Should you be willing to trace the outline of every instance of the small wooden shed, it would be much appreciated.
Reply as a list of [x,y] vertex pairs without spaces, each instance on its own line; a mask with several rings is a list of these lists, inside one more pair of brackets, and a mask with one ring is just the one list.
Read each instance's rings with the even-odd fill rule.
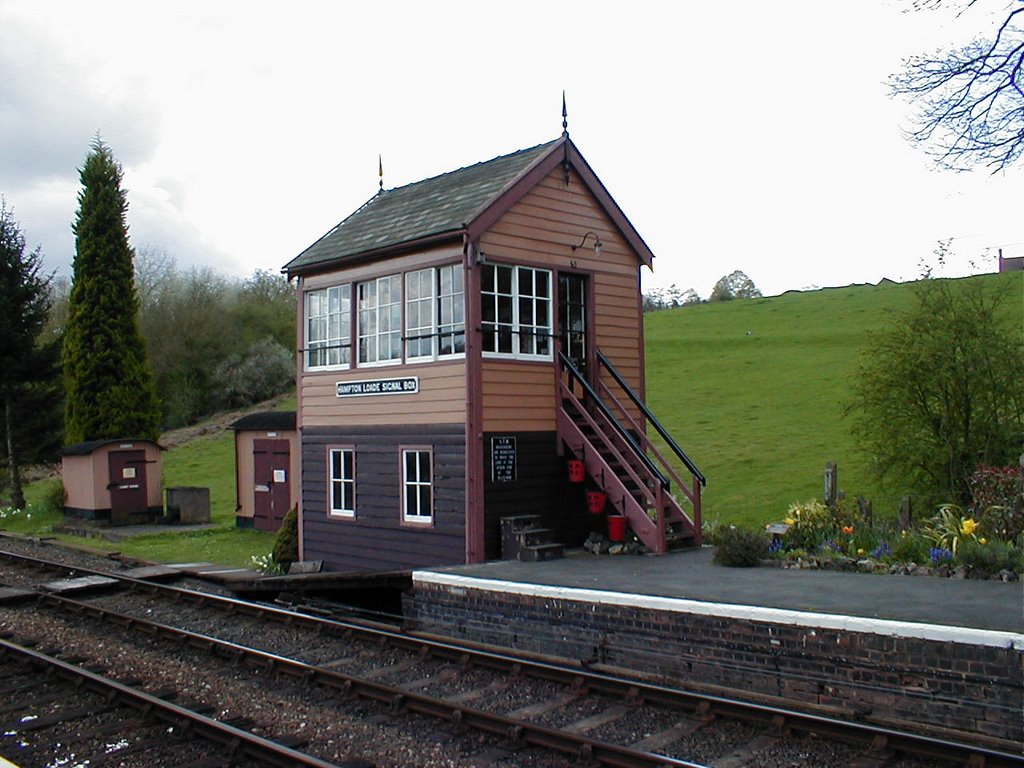
[[65,515],[106,523],[115,526],[151,523],[163,516],[161,446],[154,441],[139,439],[103,439],[68,445],[62,451],[62,479],[65,491]]
[[286,513],[297,501],[297,482],[299,475],[299,442],[295,411],[272,411],[250,414],[230,424],[235,433],[236,483],[236,526],[274,532],[279,529]]

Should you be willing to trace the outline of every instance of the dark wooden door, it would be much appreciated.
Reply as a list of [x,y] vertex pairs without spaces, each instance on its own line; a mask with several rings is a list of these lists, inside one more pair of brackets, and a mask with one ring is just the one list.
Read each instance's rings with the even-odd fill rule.
[[558,305],[559,323],[559,339],[562,351],[582,374],[587,375],[589,350],[588,335],[588,310],[587,279],[585,275],[570,273],[559,273]]
[[108,456],[109,478],[108,486],[111,498],[111,525],[127,525],[147,520],[147,501],[148,497],[147,486],[145,452],[140,450],[111,451]]
[[270,531],[278,530],[290,505],[290,448],[288,440],[256,439],[254,445],[254,527],[259,530]]

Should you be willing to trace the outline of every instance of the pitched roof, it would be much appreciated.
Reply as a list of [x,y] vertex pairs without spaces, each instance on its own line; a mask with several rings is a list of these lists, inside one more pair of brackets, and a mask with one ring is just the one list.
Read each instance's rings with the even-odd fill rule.
[[479,211],[484,208],[536,161],[542,157],[558,142],[554,141],[519,151],[411,184],[378,193],[284,267],[288,272],[301,271],[305,267],[347,258],[430,237],[461,232]]
[[249,430],[296,430],[296,411],[264,411],[245,415],[228,426],[236,431]]
[[100,439],[73,444],[64,447],[58,454],[62,456],[88,455],[100,448],[108,445],[117,443],[132,444],[146,443],[155,445],[162,450],[167,450],[154,441],[146,439],[128,438],[115,438],[113,439]]
[[564,135],[559,139],[411,184],[378,193],[286,265],[283,270],[290,275],[319,271],[347,263],[387,256],[402,250],[456,238],[465,232],[474,240],[523,195],[563,161],[573,167],[617,228],[636,251],[642,263],[651,266],[653,254],[568,137]]

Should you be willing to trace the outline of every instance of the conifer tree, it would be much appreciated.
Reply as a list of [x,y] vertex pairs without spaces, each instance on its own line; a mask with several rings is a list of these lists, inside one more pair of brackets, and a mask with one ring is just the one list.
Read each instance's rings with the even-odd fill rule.
[[127,198],[122,186],[122,170],[108,146],[97,137],[80,171],[79,209],[73,229],[77,240],[62,355],[66,397],[65,426],[67,443],[109,438],[132,438],[157,439],[161,412],[138,321],[139,301],[134,282],[133,261],[126,224]]
[[53,415],[60,402],[53,397],[52,381],[57,377],[52,345],[41,345],[40,340],[50,306],[49,286],[50,277],[42,272],[42,258],[39,248],[26,254],[24,237],[5,202],[0,198],[0,432],[3,436],[2,449],[5,453],[11,505],[18,509],[26,507],[20,476],[22,459],[39,459],[39,448],[52,441],[47,439],[53,432]]

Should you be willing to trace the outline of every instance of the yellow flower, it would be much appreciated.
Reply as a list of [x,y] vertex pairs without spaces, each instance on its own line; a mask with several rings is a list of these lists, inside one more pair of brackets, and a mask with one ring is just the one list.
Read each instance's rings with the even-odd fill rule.
[[858,556],[859,555],[863,555],[865,554],[865,550],[863,548],[859,548],[857,551]]
[[985,545],[987,544],[987,539],[984,537],[983,537],[979,539],[980,544]]
[[796,524],[796,520],[792,518],[788,517],[784,519],[784,523],[791,526]]
[[961,533],[966,536],[969,536],[973,535],[977,527],[976,521],[972,518],[962,519]]

